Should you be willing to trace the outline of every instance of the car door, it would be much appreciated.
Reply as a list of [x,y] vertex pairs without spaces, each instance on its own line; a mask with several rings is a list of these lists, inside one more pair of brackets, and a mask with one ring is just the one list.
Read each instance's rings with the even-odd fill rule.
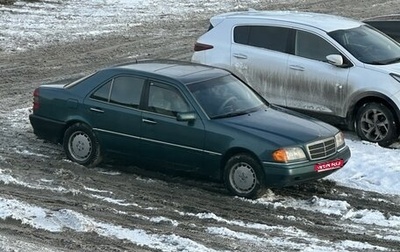
[[287,78],[287,67],[289,55],[287,54],[288,48],[288,42],[291,29],[279,27],[260,25],[239,25],[234,28],[233,33],[233,41],[231,49],[231,63],[232,71],[242,78],[270,102],[279,105],[285,105],[285,92],[284,88]]
[[85,102],[90,112],[90,122],[92,127],[99,139],[102,149],[111,152],[137,157],[139,155],[140,143],[141,111],[138,109],[145,81],[145,79],[129,75],[130,76],[117,76],[107,81],[97,89],[87,98]]
[[346,91],[349,72],[349,68],[345,67],[337,67],[327,62],[326,56],[332,54],[341,54],[334,46],[318,35],[305,31],[297,30],[294,42],[293,55],[290,56],[288,62],[288,79],[285,86],[286,94],[286,103],[287,107],[312,112],[337,115],[343,115],[343,109],[344,95]]
[[149,81],[147,88],[147,93],[145,101],[141,124],[141,133],[142,138],[141,151],[142,157],[154,164],[167,169],[171,168],[181,170],[190,171],[194,171],[201,168],[203,164],[204,134],[204,125],[198,115],[195,120],[185,121],[177,121],[177,113],[183,113],[194,112],[193,108],[183,94],[175,86],[155,81]]

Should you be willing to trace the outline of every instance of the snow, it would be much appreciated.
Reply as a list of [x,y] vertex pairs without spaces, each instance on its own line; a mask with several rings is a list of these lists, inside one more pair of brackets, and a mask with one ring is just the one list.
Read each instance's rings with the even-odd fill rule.
[[[259,1],[246,1],[246,5],[238,0],[230,0],[226,1],[212,0],[189,1],[163,0],[148,1],[140,0],[104,0],[100,1],[92,0],[88,1],[72,0],[67,1],[55,0],[45,0],[31,3],[20,1],[10,6],[0,6],[0,22],[2,29],[0,33],[0,48],[6,51],[27,50],[37,46],[100,34],[114,32],[115,28],[120,30],[131,25],[139,25],[143,22],[170,16],[176,19],[183,19],[190,15],[201,12],[220,12],[240,8]],[[329,177],[341,185],[388,194],[400,194],[400,157],[398,149],[387,149],[371,143],[360,141],[350,133],[346,140],[352,151],[352,157],[343,170],[335,173]],[[15,127],[30,128],[29,124],[21,124],[18,119],[25,113],[27,109],[21,108],[6,116],[7,120],[15,122]],[[25,150],[17,150],[22,155],[39,155]]]
[[373,143],[356,140],[354,136],[351,136],[345,140],[352,152],[352,156],[342,171],[337,172],[330,176],[329,178],[338,182],[338,184],[359,189],[379,192],[379,193],[400,195],[400,150],[398,149],[383,148]]
[[[124,227],[102,222],[70,209],[50,210],[21,201],[0,196],[0,219],[12,218],[32,227],[53,232],[63,232],[66,228],[80,232],[94,232],[101,236],[106,236],[127,240],[135,244],[163,251],[197,251],[204,252],[213,250],[186,238],[175,235],[157,235],[141,229]],[[271,246],[287,250],[316,251],[346,251],[357,249],[382,251],[386,249],[369,244],[352,241],[327,241],[321,240],[302,230],[280,226],[273,226],[225,218],[212,213],[201,213],[179,212],[179,215],[205,220],[211,220],[228,225],[228,227],[209,226],[205,228],[205,233],[244,241],[250,244],[265,244],[266,251]],[[325,179],[332,179],[340,185],[389,194],[400,195],[400,186],[398,186],[400,178],[398,165],[400,160],[399,149],[390,149],[359,140],[351,133],[346,132],[346,141],[354,155],[345,167]],[[388,235],[376,238],[382,239],[400,241],[400,216],[387,216],[383,213],[375,210],[365,209],[355,209],[347,201],[329,200],[315,196],[308,200],[302,200],[291,198],[276,200],[274,193],[270,192],[258,200],[239,199],[263,206],[277,208],[281,207],[305,210],[323,214],[340,216],[341,221],[351,221],[347,228],[349,233],[360,234],[367,231],[363,225],[374,225]],[[13,176],[13,170],[0,168],[0,183],[20,185],[27,188],[53,191],[63,193],[81,194],[88,197],[116,205],[133,206],[144,209],[151,210],[134,202],[128,202],[124,199],[115,198],[112,191],[83,186],[82,190],[68,189],[61,186],[52,186],[52,180],[44,179],[37,183]],[[15,109],[3,116],[10,122],[16,130],[27,130],[30,124],[28,118],[31,108]],[[175,227],[181,224],[180,219],[171,219],[164,216],[152,217],[136,214],[131,217],[155,223],[164,223]],[[270,237],[266,236],[262,238],[246,233],[235,231],[232,227],[244,227],[250,229],[281,233],[284,238]],[[8,237],[0,237],[0,249],[11,250],[27,244],[19,242],[12,245]],[[13,151],[23,156],[37,155],[43,158],[43,155],[25,150],[21,152],[21,146]],[[296,219],[300,222],[308,221],[292,216],[276,216],[281,219]],[[113,176],[119,173],[100,170],[98,172],[107,176]],[[154,184],[155,180],[138,177],[138,180]],[[115,210],[119,215],[127,215],[128,213]],[[302,237],[302,241],[292,241],[297,237]]]
[[[155,0],[151,1],[131,0],[89,0],[85,1],[77,0],[62,1],[58,0],[46,0],[36,3],[18,2],[12,6],[0,6],[0,50],[8,52],[31,49],[37,46],[110,33],[118,29],[120,32],[130,26],[136,26],[153,19],[168,18],[183,19],[190,15],[202,12],[220,12],[243,7],[241,1],[233,0],[222,1],[216,0],[179,1],[173,0]],[[56,211],[45,209],[20,201],[0,196],[0,219],[13,218],[27,225],[52,232],[61,232],[66,228],[82,232],[94,232],[102,236],[109,236],[127,240],[133,243],[164,251],[214,251],[190,240],[176,235],[155,235],[140,229],[130,229],[98,221],[75,211],[64,209]],[[351,133],[346,132],[346,142],[352,151],[352,157],[345,167],[328,177],[340,185],[387,194],[400,195],[400,149],[383,148],[375,144],[361,141]],[[342,251],[360,248],[382,250],[384,249],[364,243],[349,241],[324,242],[300,230],[225,219],[212,213],[196,214],[182,212],[181,215],[187,215],[201,219],[211,219],[218,222],[228,223],[232,226],[240,226],[266,230],[273,229],[292,237],[303,236],[304,242],[292,242],[289,237],[280,239],[267,237],[262,238],[220,227],[208,227],[206,232],[213,235],[219,235],[261,244],[271,245],[305,251]],[[400,218],[395,216],[387,217],[383,213],[367,209],[355,210],[346,201],[335,201],[314,197],[310,202],[292,199],[276,202],[265,197],[252,202],[256,204],[275,207],[287,207],[341,216],[342,220],[351,220],[353,224],[349,228],[349,232],[363,232],[357,224],[372,224],[385,228],[400,227]],[[14,184],[30,188],[37,188],[68,193],[68,189],[58,186],[53,188],[51,180],[42,180],[43,184],[35,185],[14,177],[11,170],[5,170],[0,167],[0,182],[6,184]],[[26,131],[30,126],[28,120],[29,108],[21,108],[3,116],[12,123],[13,127]],[[123,199],[115,199],[110,191],[107,197],[95,194],[105,192],[95,188],[85,188],[85,191],[72,191],[114,204],[139,206],[134,202],[127,202]],[[21,242],[16,243],[0,236],[0,248],[7,249],[26,246]],[[172,220],[162,216],[151,218],[144,216],[135,216],[153,222],[168,222],[175,226],[179,225],[179,220]],[[379,238],[395,240],[400,240],[400,231],[393,230],[393,235]],[[14,151],[20,155],[42,155],[18,148]],[[286,215],[281,218],[292,218]]]
[[[30,49],[43,44],[63,42],[103,34],[112,33],[116,31],[121,32],[133,26],[139,26],[144,22],[148,22],[154,20],[172,18],[176,20],[184,19],[191,15],[196,15],[196,13],[212,12],[221,12],[242,7],[239,0],[229,0],[225,1],[213,0],[190,1],[160,0],[149,1],[143,0],[104,0],[100,1],[92,0],[85,1],[77,0],[61,1],[63,0],[43,0],[45,1],[31,3],[20,1],[11,6],[0,6],[0,22],[2,28],[0,32],[0,50],[9,51],[14,51]],[[260,2],[257,0],[246,1],[246,5],[255,2]]]
[[[24,224],[29,225],[35,228],[46,230],[52,232],[61,232],[66,228],[79,232],[94,232],[102,236],[108,236],[115,237],[119,239],[125,239],[139,245],[145,245],[155,249],[159,249],[163,251],[214,251],[204,247],[204,246],[188,239],[173,235],[160,235],[150,234],[143,230],[139,229],[129,229],[114,225],[97,221],[80,213],[67,209],[63,209],[56,211],[33,206],[17,200],[11,199],[7,199],[0,197],[0,219],[11,218],[19,220]],[[159,218],[153,221],[158,222]]]

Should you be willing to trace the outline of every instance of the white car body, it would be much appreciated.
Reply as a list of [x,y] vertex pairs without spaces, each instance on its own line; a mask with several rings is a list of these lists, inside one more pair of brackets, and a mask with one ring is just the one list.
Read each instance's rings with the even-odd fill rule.
[[[356,125],[356,130],[361,138],[387,146],[397,139],[399,134],[400,106],[400,45],[394,40],[359,21],[337,16],[316,13],[281,11],[248,11],[221,14],[211,18],[209,30],[197,40],[191,61],[216,66],[228,69],[243,79],[264,96],[269,102],[310,114],[337,125],[343,125],[351,129]],[[378,44],[381,53],[363,48],[370,40]],[[352,54],[346,47],[356,48],[352,52],[364,52],[357,56]],[[332,37],[334,32],[342,44]],[[365,32],[371,35],[363,37]],[[362,58],[369,56],[368,61]],[[378,55],[375,63],[374,55]],[[382,111],[384,116],[380,117]]]

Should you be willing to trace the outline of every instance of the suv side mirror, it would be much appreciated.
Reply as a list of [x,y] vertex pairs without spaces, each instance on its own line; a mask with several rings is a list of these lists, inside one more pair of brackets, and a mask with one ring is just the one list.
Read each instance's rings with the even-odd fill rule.
[[337,54],[329,54],[331,55],[327,55],[326,58],[328,62],[329,63],[333,65],[341,67],[342,65],[343,67],[343,57],[341,55]]

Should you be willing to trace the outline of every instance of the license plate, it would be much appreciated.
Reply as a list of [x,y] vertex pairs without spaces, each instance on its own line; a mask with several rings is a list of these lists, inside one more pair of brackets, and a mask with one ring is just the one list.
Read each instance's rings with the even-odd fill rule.
[[342,159],[337,159],[339,160],[334,160],[321,163],[315,164],[314,169],[317,172],[321,172],[331,170],[338,169],[344,166],[344,160]]

